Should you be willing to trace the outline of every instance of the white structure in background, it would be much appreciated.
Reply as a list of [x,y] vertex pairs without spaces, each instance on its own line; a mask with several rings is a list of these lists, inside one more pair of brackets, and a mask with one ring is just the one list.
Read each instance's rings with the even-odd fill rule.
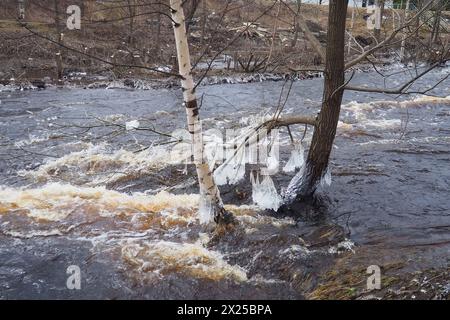
[[23,20],[25,17],[25,0],[18,0],[18,6],[19,14],[18,16],[19,20]]
[[375,30],[373,29],[380,30],[381,28],[381,23],[382,19],[381,14],[381,8],[375,5],[371,5],[367,7],[368,18],[367,19],[367,28],[370,30]]

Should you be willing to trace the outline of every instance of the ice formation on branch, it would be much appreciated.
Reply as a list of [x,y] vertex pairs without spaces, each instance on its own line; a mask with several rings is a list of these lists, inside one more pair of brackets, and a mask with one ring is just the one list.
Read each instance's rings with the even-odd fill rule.
[[283,171],[287,173],[289,172],[293,172],[297,169],[303,168],[302,167],[304,163],[304,150],[302,145],[301,142],[299,143],[295,143],[294,148],[291,152],[291,155],[288,161],[285,166],[284,165]]
[[245,148],[236,149],[236,153],[231,161],[226,161],[214,171],[214,178],[217,185],[233,184],[237,183],[244,178],[245,174]]
[[259,174],[257,172],[256,177],[251,172],[250,178],[252,185],[252,198],[254,203],[263,209],[270,209],[277,210],[281,206],[282,200],[281,196],[279,195],[271,178],[269,175],[264,176],[260,182]]

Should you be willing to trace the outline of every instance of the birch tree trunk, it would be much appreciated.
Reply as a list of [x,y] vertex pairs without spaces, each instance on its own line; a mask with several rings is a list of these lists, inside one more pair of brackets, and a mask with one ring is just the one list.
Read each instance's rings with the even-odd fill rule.
[[228,224],[234,222],[234,218],[231,214],[224,210],[218,187],[215,183],[210,167],[205,159],[203,142],[202,125],[199,115],[199,110],[196,97],[193,78],[191,72],[191,66],[189,49],[186,31],[185,20],[182,4],[183,0],[170,0],[171,12],[176,45],[179,73],[181,77],[181,84],[183,92],[184,105],[187,117],[188,130],[191,136],[193,149],[193,156],[198,178],[200,193],[200,219],[201,223],[209,223],[212,219],[219,224]]
[[325,80],[322,107],[317,119],[317,124],[313,134],[311,145],[304,169],[295,175],[288,186],[284,194],[284,208],[289,207],[295,200],[302,200],[313,195],[321,180],[326,173],[338,123],[342,99],[344,91],[344,80],[345,62],[344,58],[345,44],[345,30],[348,0],[330,1],[329,10],[329,23],[327,35],[326,63],[324,76]]

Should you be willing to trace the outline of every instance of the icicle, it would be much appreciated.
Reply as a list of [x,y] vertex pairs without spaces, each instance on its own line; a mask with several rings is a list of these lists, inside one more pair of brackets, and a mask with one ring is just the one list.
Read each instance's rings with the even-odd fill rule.
[[278,155],[275,154],[275,152],[271,152],[268,158],[267,159],[267,166],[266,171],[267,175],[275,174],[278,173],[279,165]]
[[279,169],[279,145],[277,140],[274,139],[279,139],[277,135],[273,135],[272,138],[275,142],[271,145],[267,138],[261,143],[265,143],[266,145],[263,150],[268,150],[270,147],[270,150],[266,160],[266,168],[263,168],[261,173],[264,175],[273,175],[278,173]]
[[295,143],[294,148],[295,149],[291,151],[291,155],[288,161],[284,167],[283,170],[285,172],[293,172],[297,169],[303,168],[302,167],[304,163],[304,151],[301,142],[299,143]]
[[252,185],[252,198],[254,203],[263,209],[270,209],[277,210],[280,206],[282,202],[282,198],[278,193],[272,180],[269,175],[264,176],[264,177],[260,183],[259,178],[259,174],[256,174],[256,177],[251,173],[250,178]]
[[245,148],[240,148],[237,152],[233,159],[230,161],[226,161],[214,171],[214,179],[217,185],[233,184],[237,183],[243,179],[245,175]]
[[222,137],[220,133],[210,129],[205,132],[204,138],[205,144],[204,151],[205,157],[211,170],[213,170],[216,163],[223,160],[223,141]]
[[332,181],[331,172],[329,165],[325,174],[321,180],[320,183],[322,187],[326,186],[330,186]]
[[188,161],[189,161],[187,157],[185,161],[185,166],[182,172],[182,174],[187,175],[188,173]]

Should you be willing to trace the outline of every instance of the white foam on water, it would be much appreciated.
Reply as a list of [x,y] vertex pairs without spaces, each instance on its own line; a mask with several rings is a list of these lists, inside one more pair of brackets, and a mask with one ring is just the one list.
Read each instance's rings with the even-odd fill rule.
[[401,127],[401,123],[402,123],[401,119],[371,119],[365,121],[365,126],[380,128],[390,128]]
[[31,145],[33,144],[42,142],[50,140],[49,139],[49,134],[43,135],[45,136],[34,136],[36,135],[29,134],[29,135],[28,139],[24,139],[19,141],[16,141],[14,144],[15,147],[20,148],[25,147],[23,146]]
[[429,136],[431,137],[407,138],[403,138],[402,140],[396,139],[383,139],[375,140],[359,143],[358,144],[358,145],[363,146],[367,145],[388,144],[397,144],[404,143],[405,141],[413,143],[429,143],[444,142],[449,143],[450,141],[450,136],[445,136],[439,137]]
[[122,247],[122,256],[124,260],[136,268],[139,272],[150,273],[156,276],[171,273],[179,273],[196,278],[210,279],[216,281],[224,279],[231,279],[240,282],[247,281],[246,271],[242,267],[235,265],[230,265],[219,252],[206,249],[202,245],[200,241],[196,243],[179,243],[167,241],[152,241],[137,243],[129,242]]
[[346,240],[340,242],[336,245],[331,247],[328,249],[328,253],[333,254],[339,254],[343,252],[349,251],[353,253],[355,253],[354,247],[355,249],[355,243],[348,239],[344,239]]
[[55,229],[50,230],[37,231],[29,232],[23,232],[7,230],[2,230],[2,233],[9,236],[16,238],[25,239],[30,239],[34,237],[47,237],[58,236],[62,236],[63,234],[60,230],[56,229]]
[[294,260],[300,257],[304,258],[310,256],[315,251],[310,251],[307,247],[298,245],[293,245],[289,247],[280,251],[279,254],[290,259]]
[[129,121],[125,123],[126,129],[128,131],[139,128],[140,124],[141,123],[137,120],[132,120],[130,121]]
[[[0,187],[0,214],[8,213],[18,209],[25,209],[27,215],[38,220],[51,221],[60,221],[72,214],[77,213],[85,206],[87,212],[95,213],[101,216],[109,216],[113,217],[123,214],[133,215],[139,212],[154,215],[169,209],[177,209],[190,210],[194,215],[199,203],[199,195],[193,194],[176,195],[163,191],[155,195],[148,195],[141,193],[135,193],[130,195],[107,189],[103,187],[80,187],[67,184],[51,183],[38,188],[32,189],[20,188]],[[164,216],[169,224],[172,220],[178,219],[183,223],[188,223],[195,218],[182,214],[168,215]]]
[[[415,95],[409,100],[399,101],[389,100],[360,103],[356,101],[352,101],[346,104],[342,105],[342,116],[353,118],[352,123],[339,121],[338,127],[342,130],[351,130],[360,127],[367,127],[384,128],[388,129],[392,128],[401,127],[401,119],[387,119],[387,114],[385,110],[400,108],[417,108],[444,105],[450,104],[450,96],[445,98],[422,95]],[[370,115],[378,117],[374,119],[371,119]]]
[[35,170],[22,170],[17,173],[20,175],[40,182],[55,181],[66,181],[72,183],[77,183],[77,179],[81,180],[83,185],[90,186],[102,185],[106,182],[112,182],[130,174],[153,171],[164,168],[173,163],[182,163],[186,155],[183,153],[177,154],[168,149],[161,146],[152,147],[137,153],[123,149],[112,151],[108,150],[108,145],[104,144],[95,145],[91,144],[87,144],[84,150],[73,152],[56,159],[49,159],[45,163]]

